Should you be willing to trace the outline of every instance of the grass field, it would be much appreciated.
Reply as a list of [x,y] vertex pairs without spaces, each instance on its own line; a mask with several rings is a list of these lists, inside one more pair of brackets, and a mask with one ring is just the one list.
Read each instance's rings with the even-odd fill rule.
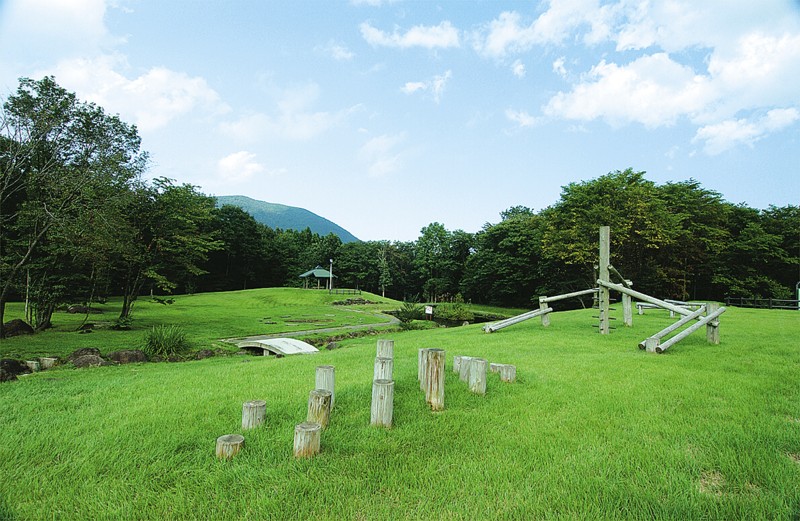
[[[397,333],[383,337],[395,339],[395,426],[389,430],[369,427],[372,373],[376,336],[344,341],[341,349],[288,358],[232,356],[182,363],[163,363],[46,371],[0,386],[0,519],[799,519],[800,513],[800,316],[799,312],[731,309],[721,319],[721,345],[707,345],[702,330],[660,356],[637,350],[636,343],[672,322],[666,312],[652,311],[634,318],[634,327],[597,335],[591,310],[556,313],[546,330],[534,319],[489,335],[475,326]],[[322,439],[322,454],[308,461],[292,458],[293,426],[304,420],[316,364],[336,366],[336,407]],[[471,394],[449,369],[454,355],[472,355],[517,365],[517,383],[503,384],[492,374],[485,397]],[[431,413],[417,384],[417,348],[440,347],[447,351],[445,411]],[[266,427],[247,432],[244,450],[228,463],[214,459],[214,441],[220,435],[240,432],[242,402],[254,399],[267,400]],[[220,332],[232,324],[253,335],[234,313],[217,305],[205,311],[185,310],[183,324],[198,341],[238,335]],[[341,312],[323,302],[312,303],[289,292],[263,302],[251,316],[327,315]],[[156,323],[177,307],[139,307],[140,317]],[[53,346],[79,335],[69,332],[41,334]],[[0,345],[28,353],[18,339]],[[215,317],[197,325],[190,320],[205,316]]]

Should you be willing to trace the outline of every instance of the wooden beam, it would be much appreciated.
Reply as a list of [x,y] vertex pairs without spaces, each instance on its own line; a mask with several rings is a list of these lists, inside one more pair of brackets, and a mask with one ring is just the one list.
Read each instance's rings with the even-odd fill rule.
[[625,287],[621,285],[605,281],[598,279],[598,284],[603,287],[620,292],[620,293],[627,294],[637,299],[677,313],[684,316],[691,314],[692,311],[645,294]]

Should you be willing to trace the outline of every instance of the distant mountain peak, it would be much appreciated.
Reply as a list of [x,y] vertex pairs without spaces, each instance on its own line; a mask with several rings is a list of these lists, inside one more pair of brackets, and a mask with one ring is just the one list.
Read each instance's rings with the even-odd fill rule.
[[360,241],[355,236],[337,224],[305,209],[257,200],[243,195],[229,195],[225,196],[216,196],[218,208],[224,205],[236,206],[253,216],[255,220],[272,228],[289,229],[301,231],[308,228],[314,233],[325,236],[332,232],[339,237],[343,243]]

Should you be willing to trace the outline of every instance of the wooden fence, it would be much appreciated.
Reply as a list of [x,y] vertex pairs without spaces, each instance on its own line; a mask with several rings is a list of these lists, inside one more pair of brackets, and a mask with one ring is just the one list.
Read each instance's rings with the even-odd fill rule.
[[725,301],[727,306],[743,307],[748,308],[781,309],[791,309],[795,310],[800,309],[800,300],[794,299],[776,299],[770,298],[766,299],[760,298],[753,298],[737,297],[739,298],[726,297]]

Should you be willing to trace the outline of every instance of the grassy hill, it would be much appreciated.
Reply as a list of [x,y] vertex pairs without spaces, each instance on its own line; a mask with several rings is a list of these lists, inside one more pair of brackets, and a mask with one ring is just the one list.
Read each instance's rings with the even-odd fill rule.
[[302,231],[307,227],[313,232],[323,236],[333,233],[339,237],[343,243],[354,242],[359,240],[346,230],[333,222],[303,208],[295,207],[255,200],[246,196],[234,195],[232,196],[217,196],[218,205],[221,206],[226,204],[240,207],[251,215],[258,221],[272,228],[290,229]]
[[[683,519],[796,519],[800,514],[800,357],[796,342],[800,329],[797,312],[731,309],[721,318],[721,345],[708,345],[701,330],[660,356],[637,350],[637,342],[673,321],[666,312],[651,311],[607,336],[597,335],[591,309],[556,313],[547,329],[533,319],[488,336],[475,326],[387,334],[343,341],[341,349],[288,358],[233,356],[181,363],[156,363],[85,369],[55,369],[0,385],[0,476],[0,519]],[[284,328],[294,320],[332,318],[339,324],[365,315],[369,306],[340,311],[324,292],[281,289],[181,297],[172,306],[146,305],[136,308],[142,321],[182,323],[198,341]],[[336,407],[322,439],[322,454],[308,461],[292,458],[293,427],[304,420],[316,365],[336,366]],[[395,426],[389,430],[369,427],[371,390],[376,337],[395,340]],[[471,355],[517,365],[517,382],[506,385],[490,374],[486,396],[473,395],[450,369],[454,355]],[[417,383],[417,349],[440,346],[447,354],[445,411],[432,414]],[[267,401],[266,426],[245,433],[245,449],[228,463],[214,458],[214,441],[220,435],[240,432],[242,402],[255,399]],[[51,349],[85,335],[59,330],[39,335]],[[0,343],[0,349],[28,352],[24,338]],[[265,317],[284,319],[283,325],[258,322]],[[95,337],[102,351],[110,337]]]

